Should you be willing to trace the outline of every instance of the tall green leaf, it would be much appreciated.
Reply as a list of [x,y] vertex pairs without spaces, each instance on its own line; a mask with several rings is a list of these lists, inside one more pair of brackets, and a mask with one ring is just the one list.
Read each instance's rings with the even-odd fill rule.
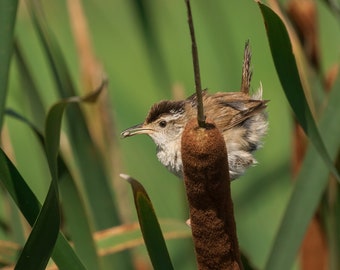
[[[67,227],[70,233],[76,251],[79,257],[89,269],[100,269],[100,264],[95,244],[92,236],[93,232],[92,223],[81,192],[64,161],[62,157],[59,154],[58,159],[59,185],[60,193],[64,204],[62,204],[65,218],[67,221]],[[43,103],[29,68],[29,64],[23,54],[21,47],[17,42],[15,45],[15,55],[18,61],[18,67],[22,86],[24,87],[27,92],[27,102],[31,105],[30,107],[33,117],[33,121],[37,124],[39,128],[36,127],[30,122],[22,116],[8,111],[13,116],[27,124],[36,135],[44,148],[44,140],[43,135],[39,133],[40,128],[43,124],[43,120],[41,120],[45,115]],[[82,223],[78,221],[82,219]]]
[[[93,215],[96,229],[102,229],[110,227],[119,223],[119,216],[113,200],[113,194],[111,191],[110,182],[104,164],[103,158],[100,154],[98,149],[92,139],[86,123],[85,117],[78,105],[70,107],[66,112],[66,122],[71,146],[77,162],[79,166],[83,182],[91,209],[91,214]],[[31,1],[31,13],[34,24],[44,48],[57,88],[59,94],[61,98],[66,98],[76,95],[76,90],[64,58],[58,43],[48,25],[41,10],[41,6],[37,4],[33,5],[34,1]]]
[[58,187],[58,167],[57,162],[58,158],[61,124],[63,113],[65,108],[68,103],[67,101],[56,103],[49,111],[46,119],[45,130],[45,147],[46,155],[49,166],[52,179],[49,190],[43,205],[21,254],[16,265],[15,269],[33,269],[44,269],[46,266],[51,256],[54,246],[56,242],[60,226],[59,190]]
[[70,103],[85,101],[94,101],[104,87],[100,87],[98,90],[85,97],[74,97],[63,100],[55,104],[49,111],[46,119],[45,130],[45,147],[46,155],[50,169],[52,180],[47,196],[37,219],[34,224],[32,231],[28,239],[16,265],[16,269],[43,269],[47,264],[56,241],[60,225],[59,193],[58,186],[58,158],[60,135],[62,117],[66,106]]
[[145,244],[149,254],[154,269],[160,269],[164,270],[169,269],[174,269],[171,262],[169,254],[167,250],[164,238],[159,224],[156,216],[151,202],[143,186],[136,180],[127,175],[121,174],[121,177],[127,180],[131,185],[133,191],[134,199],[139,221]]
[[[308,225],[318,206],[327,186],[329,173],[329,168],[325,163],[317,150],[312,143],[309,146],[294,188],[293,192],[290,198],[272,248],[266,264],[266,270],[274,269],[281,270],[291,269],[306,231]],[[340,134],[339,118],[333,116],[340,115],[340,108],[339,104],[340,100],[340,81],[335,86],[329,97],[327,106],[321,118],[319,127],[323,132],[323,139],[326,143],[327,149],[331,159],[334,159],[338,153],[340,145],[340,136],[335,136],[335,134]]]
[[[33,226],[35,221],[38,216],[41,206],[38,200],[8,157],[6,155],[0,147],[0,181],[9,193],[30,225]],[[53,253],[53,257],[60,269],[75,269],[84,270],[85,268],[67,241],[61,233],[59,233]]]
[[50,258],[56,242],[60,225],[60,215],[58,193],[52,181],[44,203],[27,241],[20,255],[15,268],[17,270],[36,270],[45,269]]
[[[84,211],[84,208],[79,201],[78,194],[74,185],[74,181],[71,181],[69,173],[63,175],[63,182],[70,190],[64,190],[64,195],[68,196],[69,200],[66,200],[71,204],[70,195],[72,195],[73,202],[76,199],[76,203],[71,207],[75,210],[74,215],[77,215],[83,222],[87,223],[86,226],[80,226],[78,231],[76,236],[77,244],[77,249],[81,251],[83,256],[87,253],[88,257],[84,259],[91,270],[93,268],[100,269],[99,262],[93,240],[91,236],[91,231],[88,227],[90,222],[87,215]],[[77,97],[69,98],[61,101],[54,105],[49,112],[47,120],[46,131],[46,141],[47,157],[52,158],[52,163],[58,155],[58,149],[62,115],[67,105],[71,103],[77,103],[83,101],[90,100],[98,95],[103,88],[102,87],[90,95],[83,98]],[[88,245],[85,247],[79,247],[79,233],[83,238],[83,245]],[[56,175],[59,179],[57,171],[59,170],[56,164],[52,169],[55,170]],[[47,139],[51,137],[51,141]],[[68,184],[64,182],[68,180]]]
[[[83,199],[75,182],[62,157],[58,155],[58,176],[61,195],[63,200],[64,212],[75,248],[79,257],[89,269],[101,269],[95,244],[92,235],[93,231],[91,227],[91,222],[87,213],[86,208],[83,202]],[[13,117],[29,126],[35,134],[44,148],[44,137],[32,123],[24,117],[11,110],[6,110],[7,115]],[[53,259],[58,262],[54,255]],[[78,221],[82,219],[82,223]],[[60,267],[60,263],[56,264]],[[59,259],[63,261],[63,258]]]
[[45,127],[45,147],[46,155],[50,170],[52,179],[48,194],[47,195],[44,204],[34,225],[31,233],[17,262],[16,269],[44,269],[52,253],[57,237],[60,225],[59,193],[58,184],[58,160],[59,146],[62,117],[65,109],[68,104],[84,101],[94,101],[104,87],[100,87],[98,90],[85,97],[72,97],[61,101],[52,106],[47,115]]
[[[46,118],[45,131],[45,145],[46,155],[49,165],[52,177],[52,182],[51,184],[54,188],[54,198],[51,194],[51,202],[57,204],[57,210],[50,205],[49,211],[53,213],[54,210],[55,214],[58,218],[58,222],[55,217],[54,220],[49,217],[51,219],[49,228],[39,228],[38,232],[42,233],[45,231],[49,231],[53,228],[59,230],[60,222],[60,216],[58,216],[59,210],[59,194],[58,181],[59,177],[58,168],[58,160],[60,137],[62,119],[66,106],[72,103],[77,103],[85,101],[95,101],[98,96],[103,89],[103,85],[95,91],[84,97],[73,97],[66,99],[60,101],[53,105],[49,111]],[[46,214],[47,218],[49,216]]]
[[45,116],[46,116],[45,109],[43,102],[31,73],[31,68],[26,58],[22,49],[21,42],[17,39],[14,45],[14,56],[17,61],[18,65],[19,76],[22,89],[22,92],[25,96],[25,100],[29,105],[30,110],[32,114],[33,121],[40,131],[42,132],[44,126]]
[[13,34],[18,4],[18,0],[1,0],[0,3],[0,65],[0,132],[2,127],[4,110],[6,101],[8,80],[10,62],[12,53],[13,45]]
[[282,86],[288,101],[294,113],[296,118],[305,132],[320,154],[322,158],[336,178],[340,183],[340,177],[326,149],[314,120],[306,99],[299,75],[288,33],[282,21],[277,14],[264,4],[258,3],[263,16],[273,60]]
[[[62,176],[61,174],[59,178],[60,179],[59,184],[60,194],[63,201],[63,212],[67,223],[67,227],[73,242],[75,250],[80,258],[88,269],[102,269],[96,245],[93,238],[93,223],[90,217],[84,202],[84,200],[79,191],[79,188],[66,167]],[[59,171],[61,166],[59,162]],[[63,167],[65,167],[64,163]]]

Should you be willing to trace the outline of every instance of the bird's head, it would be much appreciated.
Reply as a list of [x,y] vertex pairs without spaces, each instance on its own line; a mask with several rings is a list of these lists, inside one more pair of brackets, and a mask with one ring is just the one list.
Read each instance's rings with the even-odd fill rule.
[[161,101],[161,102],[154,104],[151,108],[144,122],[135,126],[129,128],[123,131],[120,135],[124,138],[132,136],[138,134],[146,134],[150,136],[158,147],[165,147],[174,141],[179,140],[184,128],[187,121],[185,113],[185,101]]

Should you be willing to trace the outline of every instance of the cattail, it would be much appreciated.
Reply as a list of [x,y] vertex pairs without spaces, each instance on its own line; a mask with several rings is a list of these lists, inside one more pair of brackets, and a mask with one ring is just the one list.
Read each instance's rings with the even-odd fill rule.
[[241,264],[234,217],[232,200],[231,198],[227,151],[224,140],[220,132],[211,121],[207,120],[205,129],[198,127],[197,119],[192,119],[186,126],[182,136],[181,144],[184,175],[187,196],[190,212],[190,221],[198,265],[198,269],[241,269]]

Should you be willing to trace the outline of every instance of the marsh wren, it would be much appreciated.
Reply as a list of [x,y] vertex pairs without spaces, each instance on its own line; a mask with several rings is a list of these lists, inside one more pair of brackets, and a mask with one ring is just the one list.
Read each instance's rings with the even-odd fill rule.
[[[242,78],[241,91],[237,92],[220,92],[212,94],[208,94],[206,90],[203,93],[203,105],[206,118],[212,119],[223,136],[225,141],[228,154],[228,159],[230,178],[232,180],[243,174],[246,169],[252,165],[256,164],[256,161],[252,154],[256,150],[262,145],[261,141],[266,133],[268,125],[267,119],[267,115],[265,111],[267,101],[262,99],[262,84],[254,94],[249,94],[250,82],[252,74],[250,67],[251,54],[248,41],[245,47],[244,59],[242,71]],[[138,134],[147,134],[152,138],[157,147],[157,157],[162,164],[171,172],[183,179],[181,152],[181,137],[188,120],[197,116],[197,104],[196,93],[186,99],[179,101],[161,101],[153,105],[150,110],[143,123],[129,128],[121,133],[122,137],[126,138]]]

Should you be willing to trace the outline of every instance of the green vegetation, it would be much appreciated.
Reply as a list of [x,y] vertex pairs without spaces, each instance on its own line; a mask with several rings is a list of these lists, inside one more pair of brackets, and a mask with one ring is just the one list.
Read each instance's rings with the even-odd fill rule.
[[[0,123],[1,133],[0,174],[0,267],[16,265],[16,269],[42,269],[56,265],[61,269],[140,269],[161,264],[156,259],[163,255],[169,269],[197,269],[190,231],[185,223],[188,212],[183,182],[168,172],[156,159],[154,145],[149,138],[143,136],[120,140],[120,131],[143,121],[150,106],[159,100],[187,96],[195,92],[189,32],[184,1],[140,1],[136,0],[94,1],[37,1],[23,1],[3,0],[0,5]],[[244,43],[249,38],[252,50],[253,79],[252,86],[254,90],[262,83],[265,99],[269,99],[268,108],[270,129],[263,148],[255,154],[259,164],[231,184],[239,242],[242,252],[256,269],[285,269],[298,268],[297,255],[310,219],[318,212],[329,251],[329,270],[339,268],[339,184],[336,180],[336,170],[339,175],[339,162],[335,162],[340,147],[340,106],[339,80],[328,71],[339,62],[340,16],[332,1],[317,1],[319,35],[314,37],[319,46],[318,66],[305,54],[293,26],[289,24],[290,41],[280,19],[267,7],[249,0],[215,1],[191,1],[201,69],[202,87],[212,91],[236,91],[240,87]],[[305,154],[296,159],[296,145],[303,145],[307,139],[294,137],[296,118],[310,137]],[[149,258],[138,223],[133,194],[137,205],[138,215],[142,215],[147,239]],[[139,180],[147,191],[152,203],[137,182],[132,181],[133,193],[129,184],[118,176],[123,172]],[[150,229],[158,232],[159,226],[153,221],[153,207],[159,221],[167,248],[159,235],[152,239]],[[292,176],[298,162],[301,166],[297,175]],[[292,56],[290,44],[295,48]]]

